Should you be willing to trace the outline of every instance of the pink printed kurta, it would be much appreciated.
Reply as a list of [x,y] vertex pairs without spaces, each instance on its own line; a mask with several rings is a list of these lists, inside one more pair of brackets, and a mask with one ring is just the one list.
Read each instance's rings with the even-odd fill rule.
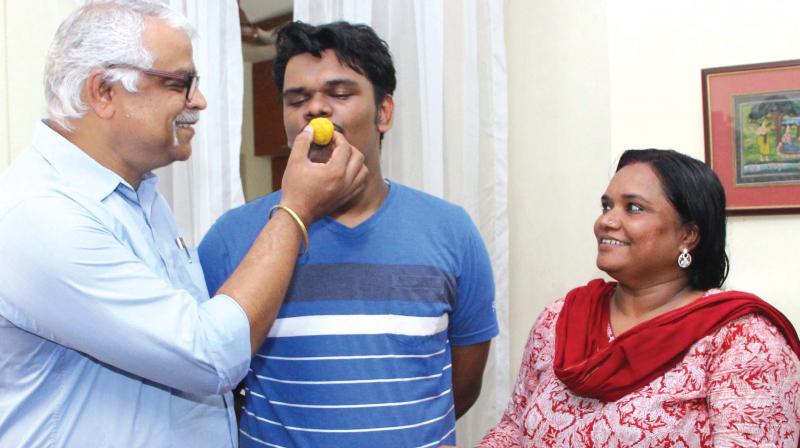
[[697,341],[675,367],[643,388],[616,401],[607,403],[573,394],[554,374],[553,367],[556,322],[564,301],[557,301],[546,308],[532,328],[511,402],[500,422],[481,442],[482,447],[777,447],[797,448],[800,429],[800,362],[778,330],[767,319],[754,315],[748,315],[727,324],[714,333]]

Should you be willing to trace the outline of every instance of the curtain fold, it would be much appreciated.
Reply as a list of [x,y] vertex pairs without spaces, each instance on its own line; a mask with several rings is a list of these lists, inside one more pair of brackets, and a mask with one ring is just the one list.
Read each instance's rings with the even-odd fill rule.
[[295,0],[294,18],[313,24],[342,20],[370,24],[389,45],[398,73],[398,87],[394,97],[396,105],[394,127],[385,137],[382,153],[382,170],[386,177],[444,198],[464,207],[472,217],[481,232],[492,260],[496,285],[496,307],[501,333],[493,341],[480,398],[471,411],[459,420],[457,429],[458,445],[473,446],[489,428],[498,422],[510,395],[509,337],[508,328],[508,261],[509,255],[507,205],[507,128],[508,124],[503,2],[483,0],[447,0],[436,2],[421,0],[385,2],[374,0]]
[[194,57],[200,78],[199,86],[208,103],[207,109],[200,114],[200,120],[195,127],[196,133],[192,142],[193,152],[189,161],[176,163],[156,171],[160,179],[159,188],[172,206],[178,227],[184,234],[184,239],[192,244],[197,244],[219,215],[230,209],[244,203],[239,167],[243,103],[243,64],[237,3],[233,1],[210,2],[199,0],[162,0],[169,6],[185,15],[196,28],[198,35],[194,42]]

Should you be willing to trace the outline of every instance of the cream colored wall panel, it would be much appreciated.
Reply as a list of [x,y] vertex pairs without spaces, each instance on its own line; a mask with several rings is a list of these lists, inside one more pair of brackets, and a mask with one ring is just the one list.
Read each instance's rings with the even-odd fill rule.
[[47,49],[59,24],[79,4],[78,0],[44,0],[22,1],[5,1],[4,13],[6,44],[5,48],[7,96],[4,102],[7,113],[7,146],[11,161],[30,144],[36,120],[44,116],[45,112],[44,97],[42,85],[42,73]]
[[796,327],[800,327],[800,274],[800,239],[797,235],[800,224],[800,216],[785,216],[729,217],[728,233],[728,252],[731,264],[730,274],[726,285],[730,289],[738,289],[755,293],[783,311]]
[[591,226],[600,212],[599,199],[606,185],[608,160],[610,150],[606,7],[606,1],[510,0],[507,4],[506,40],[508,55],[509,133],[510,313],[511,357],[512,375],[516,376],[527,334],[533,322],[544,306],[565,295],[568,290],[601,275],[595,265],[596,244]]
[[0,0],[0,174],[7,167],[10,162],[9,133],[8,113],[9,109],[7,75],[8,66],[6,49],[7,45],[6,10],[6,0]]
[[[585,279],[601,274],[594,267],[596,252],[590,226],[599,212],[598,198],[612,174],[615,160],[624,149],[649,147],[674,148],[701,159],[704,154],[700,72],[701,68],[799,58],[796,43],[800,41],[800,27],[781,27],[780,38],[775,38],[775,10],[783,17],[800,17],[800,1],[770,0],[756,5],[750,2],[716,0],[705,2],[682,0],[667,2],[620,0],[607,2],[506,0],[510,128],[509,135],[509,212],[511,247],[511,369],[517,369],[528,330],[542,307]],[[800,326],[800,303],[795,299],[800,291],[800,239],[791,237],[800,225],[800,215],[729,218],[728,248],[732,266],[727,287],[754,291],[782,309],[795,324]]]
[[[616,0],[608,4],[609,29],[610,103],[612,159],[625,148],[650,146],[676,149],[700,159],[704,159],[704,145],[701,91],[701,68],[754,63],[798,58],[799,26],[782,26],[775,17],[800,17],[800,2],[789,0],[769,0],[756,4],[750,2],[717,0],[704,2],[681,0],[666,2]],[[783,310],[794,324],[800,326],[800,303],[796,300],[800,290],[800,238],[796,238],[800,215],[783,216],[733,217],[729,219],[728,251],[732,262],[727,287],[756,292]]]

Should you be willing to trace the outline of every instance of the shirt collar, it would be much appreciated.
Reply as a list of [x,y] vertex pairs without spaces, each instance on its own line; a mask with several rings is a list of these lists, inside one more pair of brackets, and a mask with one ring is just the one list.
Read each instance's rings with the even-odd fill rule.
[[[45,120],[41,120],[37,124],[34,135],[33,146],[53,167],[60,175],[61,179],[68,185],[89,197],[101,201],[117,189],[128,190],[136,194],[132,187],[120,176],[111,170],[101,165],[82,150],[57,132],[48,126]],[[148,172],[143,178],[139,188],[147,184],[146,191],[154,189],[157,182],[157,175]]]
[[152,210],[152,207],[157,197],[157,192],[158,176],[150,172],[145,174],[140,182],[137,195],[140,206],[146,211],[148,218]]

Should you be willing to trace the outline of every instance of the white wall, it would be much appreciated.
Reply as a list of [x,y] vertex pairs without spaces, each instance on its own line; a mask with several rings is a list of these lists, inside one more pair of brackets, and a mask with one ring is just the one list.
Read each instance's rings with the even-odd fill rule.
[[[543,306],[599,273],[594,267],[595,249],[591,226],[599,211],[599,197],[611,175],[615,160],[624,149],[650,147],[673,148],[703,160],[704,150],[700,72],[702,68],[800,58],[800,27],[795,25],[800,14],[800,1],[770,0],[759,3],[715,0],[711,1],[559,0],[507,0],[507,31],[510,117],[510,150],[511,302],[512,365],[518,366],[528,329]],[[800,238],[796,238],[800,215],[729,218],[728,251],[732,265],[727,287],[755,292],[781,309],[796,325],[800,326],[800,303],[796,300],[800,287]]]
[[36,120],[43,117],[45,112],[42,76],[45,55],[50,42],[59,24],[78,4],[79,0],[0,0],[0,173],[4,170],[12,160],[30,144]]
[[[29,146],[36,121],[45,116],[45,106],[42,82],[44,62],[47,50],[58,26],[71,11],[81,4],[82,0],[0,0],[0,174],[13,159]],[[248,200],[258,197],[271,190],[271,175],[268,157],[258,157],[254,155],[252,126],[252,84],[250,76],[251,63],[245,62],[245,108],[243,120],[242,151],[242,168],[243,186]]]
[[595,0],[568,1],[560,0],[510,0],[507,4],[506,40],[508,53],[509,133],[510,312],[511,358],[512,374],[516,376],[527,334],[535,318],[545,305],[562,296],[571,288],[600,275],[594,264],[595,246],[592,225],[600,209],[599,198],[606,184],[610,150],[609,113],[609,74],[606,32],[606,2]]
[[0,171],[1,173],[10,162],[9,146],[10,142],[8,130],[9,125],[8,120],[8,111],[10,104],[8,100],[8,87],[7,83],[8,61],[6,48],[7,46],[6,8],[6,0],[0,0],[0,101]]
[[[615,0],[608,3],[609,59],[611,86],[611,129],[612,157],[624,148],[649,146],[671,147],[703,160],[704,150],[700,70],[704,68],[800,58],[800,26],[796,26],[800,11],[800,3],[795,0],[767,0],[760,3],[718,0],[701,2],[684,0],[665,2]],[[730,217],[728,227],[728,252],[732,266],[726,287],[756,293],[782,310],[796,326],[800,326],[800,239],[796,236],[800,223],[800,215],[783,216]]]

